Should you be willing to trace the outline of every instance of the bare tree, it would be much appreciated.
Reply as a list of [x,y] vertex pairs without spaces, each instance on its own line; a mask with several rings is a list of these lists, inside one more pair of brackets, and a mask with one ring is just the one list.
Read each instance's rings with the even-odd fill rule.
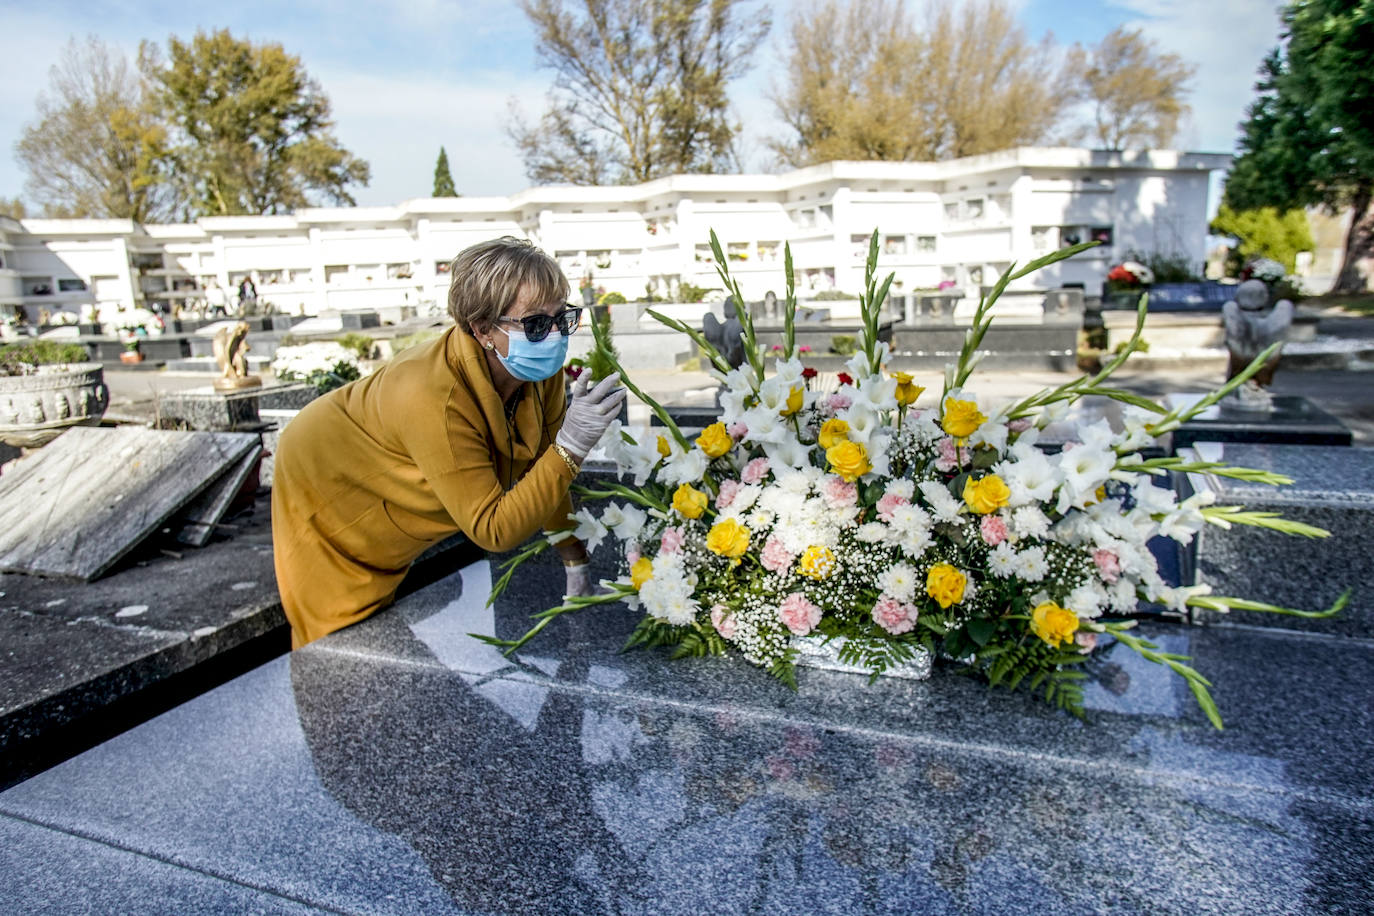
[[539,62],[556,73],[547,111],[532,125],[525,121],[513,104],[508,131],[520,151],[530,179],[542,183],[638,182],[673,173],[725,171],[738,167],[731,150],[739,126],[731,122],[726,86],[750,67],[751,56],[771,25],[766,8],[748,13],[739,0],[537,0],[522,0],[522,7],[536,30]]
[[1071,53],[1071,64],[1081,75],[1081,98],[1092,104],[1096,138],[1103,148],[1117,150],[1133,147],[1167,147],[1174,141],[1181,121],[1191,109],[1183,100],[1190,90],[1189,84],[1197,69],[1176,54],[1160,52],[1154,42],[1143,37],[1140,31],[1118,27],[1104,37],[1100,43],[1086,51],[1077,45]]
[[166,133],[144,78],[123,54],[90,37],[83,45],[71,40],[60,61],[49,70],[49,88],[36,98],[37,119],[25,128],[15,147],[16,157],[27,174],[25,189],[30,199],[49,216],[127,218],[145,222],[170,217],[173,207],[171,188],[164,182],[163,161]]
[[946,0],[929,5],[919,25],[908,13],[901,0],[878,0],[844,5],[828,0],[793,14],[786,84],[771,95],[778,113],[795,135],[770,145],[782,161],[795,166],[836,159],[937,160],[977,154],[1046,140],[1056,133],[1069,100],[1064,69],[1051,36],[1033,44],[1004,0],[983,0],[956,7]]

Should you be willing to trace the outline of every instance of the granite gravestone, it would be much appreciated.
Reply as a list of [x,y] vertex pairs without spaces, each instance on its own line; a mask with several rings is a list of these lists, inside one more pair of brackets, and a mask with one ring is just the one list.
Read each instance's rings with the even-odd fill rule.
[[72,429],[39,452],[20,460],[0,480],[0,571],[72,577],[88,581],[98,577],[261,443],[258,435],[246,433],[195,433],[123,427]]

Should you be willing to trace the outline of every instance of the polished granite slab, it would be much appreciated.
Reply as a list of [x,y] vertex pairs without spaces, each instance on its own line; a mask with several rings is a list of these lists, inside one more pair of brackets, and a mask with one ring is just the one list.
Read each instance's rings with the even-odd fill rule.
[[[1214,680],[1228,730],[1212,731],[1179,681],[1117,648],[1093,665],[1086,722],[1053,711],[1022,695],[991,691],[945,667],[923,683],[803,670],[795,694],[736,659],[671,662],[660,651],[619,652],[635,615],[614,607],[557,621],[517,659],[506,659],[468,633],[516,634],[562,587],[562,570],[546,559],[526,569],[494,607],[486,607],[492,574],[487,561],[474,563],[364,622],[251,672],[0,795],[0,899],[37,903],[92,898],[109,911],[177,910],[172,900],[204,901],[196,911],[315,909],[340,912],[425,913],[1288,913],[1363,912],[1374,906],[1373,647],[1368,641],[1252,629],[1151,624],[1148,631],[1168,650],[1189,653]],[[119,882],[100,879],[128,855]]]

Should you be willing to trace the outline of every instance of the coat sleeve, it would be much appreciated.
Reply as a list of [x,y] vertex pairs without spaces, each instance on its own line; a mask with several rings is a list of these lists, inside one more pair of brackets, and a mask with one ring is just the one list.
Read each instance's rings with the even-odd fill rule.
[[[570,502],[569,487],[575,477],[565,461],[547,445],[508,491],[504,488],[476,405],[459,401],[450,403],[445,410],[445,443],[442,449],[418,449],[413,453],[418,467],[455,523],[478,547],[497,553],[515,548],[542,528],[557,529],[569,527]],[[545,407],[549,442],[561,423],[563,402],[560,383],[556,406],[551,398]]]

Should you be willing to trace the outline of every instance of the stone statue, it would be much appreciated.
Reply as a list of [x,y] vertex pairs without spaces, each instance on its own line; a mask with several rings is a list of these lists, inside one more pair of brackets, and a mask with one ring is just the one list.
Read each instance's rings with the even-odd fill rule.
[[[1270,293],[1265,283],[1257,278],[1240,283],[1234,298],[1223,305],[1223,320],[1229,357],[1227,379],[1233,378],[1270,345],[1284,340],[1293,320],[1294,306],[1290,300],[1280,300],[1270,307]],[[1257,373],[1233,394],[1238,407],[1254,410],[1272,410],[1272,398],[1268,391],[1281,358],[1281,350],[1273,355]]]
[[703,336],[713,345],[732,368],[737,368],[745,362],[744,346],[741,339],[742,326],[734,309],[732,299],[727,299],[725,311],[728,317],[724,323],[718,320],[713,313],[707,312],[703,318]]
[[250,328],[246,321],[239,321],[231,328],[227,327],[218,329],[213,340],[213,353],[221,375],[214,383],[214,387],[219,390],[234,390],[261,386],[261,378],[248,374],[247,355],[249,348],[247,337]]
[[765,294],[763,302],[764,306],[764,316],[769,320],[776,320],[780,318],[777,295],[771,290],[768,290]]

